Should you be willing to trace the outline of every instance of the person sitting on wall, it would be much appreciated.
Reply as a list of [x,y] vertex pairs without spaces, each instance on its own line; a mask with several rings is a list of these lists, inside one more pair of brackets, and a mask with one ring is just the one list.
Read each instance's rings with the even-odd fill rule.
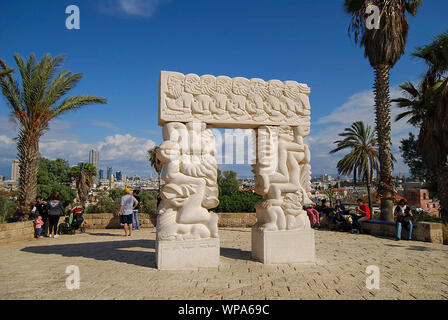
[[313,228],[321,226],[320,225],[320,221],[319,212],[315,209],[316,205],[315,203],[312,203],[312,205],[309,205],[305,206],[305,209],[310,220],[312,229]]
[[394,240],[398,241],[401,240],[402,226],[404,225],[405,228],[408,232],[408,237],[407,241],[412,239],[412,230],[413,224],[410,218],[412,215],[412,211],[410,207],[407,204],[405,199],[400,199],[399,202],[394,211],[394,216],[396,216],[397,217],[396,222],[396,239]]
[[331,216],[333,209],[327,205],[327,201],[326,199],[322,199],[321,201],[321,205],[316,207],[316,209],[320,214],[322,216]]
[[362,199],[357,199],[357,203],[358,205],[359,206],[355,208],[356,215],[353,215],[355,228],[358,230],[358,233],[362,233],[362,228],[360,222],[366,221],[370,219],[370,215],[371,215],[369,206],[365,204],[364,204]]

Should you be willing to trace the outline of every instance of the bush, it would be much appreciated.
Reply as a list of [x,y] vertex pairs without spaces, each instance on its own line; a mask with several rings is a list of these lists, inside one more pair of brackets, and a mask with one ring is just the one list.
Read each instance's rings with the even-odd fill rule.
[[0,223],[12,222],[12,221],[16,220],[17,205],[15,201],[11,199],[12,195],[8,193],[0,193]]
[[422,221],[429,222],[436,222],[441,223],[442,221],[442,219],[431,215],[426,211],[421,209],[414,209],[416,210],[412,210],[412,214],[411,221],[415,224],[418,222]]
[[120,207],[119,201],[120,203],[120,198],[119,198],[115,200],[111,197],[109,193],[103,191],[98,194],[98,195],[96,199],[96,202],[88,206],[86,210],[86,213],[113,213],[115,216],[118,212]]
[[236,213],[251,212],[255,212],[255,203],[262,199],[262,197],[256,194],[249,191],[240,191],[227,195],[219,195],[219,206],[211,210],[215,212],[226,213]]

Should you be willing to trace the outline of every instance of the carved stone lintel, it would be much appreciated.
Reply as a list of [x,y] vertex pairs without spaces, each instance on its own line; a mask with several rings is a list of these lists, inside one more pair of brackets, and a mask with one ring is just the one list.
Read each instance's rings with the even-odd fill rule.
[[222,76],[187,74],[187,75],[177,72],[161,71],[159,87],[159,125],[163,125],[168,122],[174,121],[179,122],[188,122],[196,120],[222,127],[234,127],[236,119],[239,128],[253,128],[263,125],[287,125],[296,126],[309,120],[310,114],[310,104],[309,99],[310,89],[306,84],[302,84],[295,81],[287,81],[271,80],[266,82],[258,78],[248,79],[241,77],[231,78],[226,76]]

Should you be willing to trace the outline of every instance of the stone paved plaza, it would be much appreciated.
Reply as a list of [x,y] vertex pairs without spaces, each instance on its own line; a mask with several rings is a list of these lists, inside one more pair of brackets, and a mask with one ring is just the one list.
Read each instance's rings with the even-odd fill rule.
[[[448,246],[422,242],[410,241],[397,242],[392,239],[327,231],[316,231],[317,264],[312,266],[290,265],[269,266],[250,260],[250,229],[232,228],[220,229],[221,251],[221,262],[218,270],[201,269],[194,271],[157,271],[155,264],[155,229],[150,228],[134,232],[132,238],[123,238],[121,230],[93,230],[84,234],[64,235],[57,239],[48,238],[0,245],[0,299],[302,299],[448,299]],[[71,291],[66,288],[66,267],[70,265],[77,265],[80,269],[81,280],[80,289]],[[371,264],[380,268],[380,290],[366,289],[366,268]]]

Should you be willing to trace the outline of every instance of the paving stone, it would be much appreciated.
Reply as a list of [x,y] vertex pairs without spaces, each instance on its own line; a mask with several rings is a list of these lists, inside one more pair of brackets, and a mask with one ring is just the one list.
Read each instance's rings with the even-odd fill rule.
[[[220,229],[221,255],[218,269],[202,268],[198,270],[180,271],[158,271],[155,266],[155,229],[149,228],[135,232],[131,238],[121,237],[122,231],[111,229],[105,230],[95,229],[84,234],[64,235],[57,239],[30,240],[0,245],[0,299],[195,299],[199,300],[208,299],[216,300],[227,299],[289,299],[298,300],[321,299],[357,299],[361,300],[392,299],[448,299],[448,247],[439,244],[411,241],[397,243],[391,239],[319,230],[315,231],[317,263],[311,266],[293,265],[266,265],[250,260],[250,229],[236,228]],[[70,265],[79,266],[81,283],[79,290],[67,290],[65,268]],[[380,273],[380,290],[366,289],[366,268],[369,264],[378,266]]]

